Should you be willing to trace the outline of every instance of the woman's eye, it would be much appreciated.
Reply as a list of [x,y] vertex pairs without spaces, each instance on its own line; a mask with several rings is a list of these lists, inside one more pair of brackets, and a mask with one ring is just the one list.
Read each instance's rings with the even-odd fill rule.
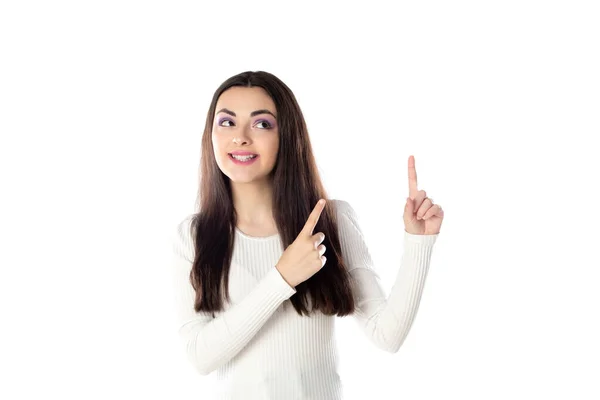
[[271,128],[271,126],[269,122],[265,120],[262,120],[258,122],[257,125],[259,124],[263,124],[263,123],[267,125],[262,128],[263,129],[267,129]]
[[221,121],[219,125],[222,126],[232,126],[230,125],[222,125],[227,122],[232,123],[234,123],[230,120],[228,119],[225,119],[221,120]]

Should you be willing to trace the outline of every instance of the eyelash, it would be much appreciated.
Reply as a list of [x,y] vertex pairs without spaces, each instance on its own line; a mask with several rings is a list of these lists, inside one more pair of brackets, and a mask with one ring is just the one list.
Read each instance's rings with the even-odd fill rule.
[[[260,120],[256,122],[259,123],[263,123],[263,122],[267,124],[268,126],[265,128],[261,128],[264,129],[271,129],[272,127],[270,123],[266,120]],[[233,123],[233,121],[229,119],[225,118],[225,119],[220,120],[218,125],[223,127],[222,123],[226,121]],[[230,127],[228,126],[224,126],[225,127]]]

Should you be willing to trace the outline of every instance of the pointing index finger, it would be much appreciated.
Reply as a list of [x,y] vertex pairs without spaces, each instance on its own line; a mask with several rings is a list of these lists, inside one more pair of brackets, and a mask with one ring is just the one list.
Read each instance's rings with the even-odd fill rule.
[[309,236],[313,235],[313,232],[317,224],[321,214],[325,206],[325,199],[320,199],[311,213],[305,225],[304,230],[305,234]]
[[408,161],[408,177],[409,193],[409,197],[413,199],[416,197],[418,191],[417,182],[417,175],[415,165],[415,160],[413,155],[410,155]]

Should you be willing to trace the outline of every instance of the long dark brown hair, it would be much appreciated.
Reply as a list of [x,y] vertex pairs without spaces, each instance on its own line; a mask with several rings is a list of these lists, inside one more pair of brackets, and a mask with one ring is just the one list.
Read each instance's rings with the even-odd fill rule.
[[[233,206],[230,180],[220,169],[216,162],[211,137],[216,105],[221,93],[234,86],[263,88],[272,99],[276,107],[279,130],[279,149],[276,162],[270,175],[273,187],[273,214],[284,249],[292,243],[304,226],[318,200],[327,196],[316,165],[304,117],[293,93],[288,86],[273,74],[262,71],[247,71],[231,77],[222,83],[215,91],[207,114],[202,141],[200,180],[197,204],[199,210],[193,216],[190,226],[190,232],[194,241],[195,253],[190,281],[196,292],[194,308],[196,312],[203,311],[213,312],[223,310],[223,300],[229,301],[228,279],[234,241],[237,216]],[[335,210],[328,201],[313,232],[325,233],[326,264],[313,276],[295,287],[296,293],[289,299],[300,316],[318,310],[327,315],[345,316],[354,313],[355,304],[350,285],[350,278],[342,257]],[[309,311],[309,296],[311,307]]]

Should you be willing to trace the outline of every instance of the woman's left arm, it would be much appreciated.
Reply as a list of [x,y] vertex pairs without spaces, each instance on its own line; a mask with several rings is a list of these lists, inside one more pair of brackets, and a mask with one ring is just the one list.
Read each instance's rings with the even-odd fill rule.
[[432,250],[438,234],[426,235],[411,234],[403,230],[404,251],[398,272],[389,296],[385,295],[380,282],[380,278],[373,268],[373,262],[353,208],[345,201],[338,200],[338,221],[341,249],[351,280],[356,306],[354,317],[365,334],[378,348],[393,353],[397,352],[408,334],[417,312],[429,267]]
[[444,217],[444,212],[439,204],[434,204],[433,199],[429,198],[424,190],[418,190],[417,175],[414,156],[410,155],[407,162],[409,196],[406,200],[403,217],[404,223],[403,237],[404,251],[400,267],[390,294],[386,297],[381,287],[378,276],[373,269],[373,264],[355,213],[351,206],[346,202],[339,202],[338,217],[341,247],[351,279],[356,302],[356,318],[366,334],[378,347],[390,352],[397,352],[408,334],[418,309],[429,267],[433,247],[439,234]]

